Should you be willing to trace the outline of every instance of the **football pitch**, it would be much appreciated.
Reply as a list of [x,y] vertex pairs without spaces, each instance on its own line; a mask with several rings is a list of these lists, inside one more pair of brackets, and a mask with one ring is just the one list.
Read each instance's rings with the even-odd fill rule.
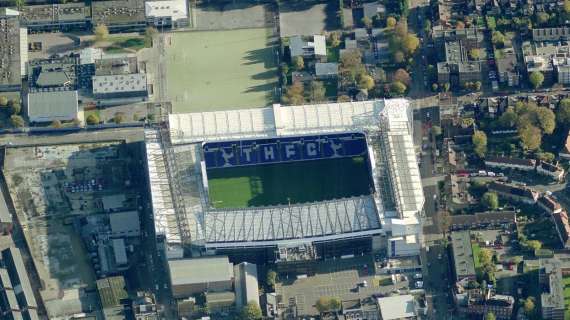
[[174,113],[213,111],[244,108],[264,107],[272,104],[277,81],[277,73],[274,46],[270,35],[271,29],[263,28],[215,31],[181,32],[172,33],[170,43],[167,47],[167,93],[172,103]]
[[364,156],[359,157],[331,159],[249,166],[215,169],[207,170],[210,202],[214,208],[240,208],[256,206],[266,206],[281,205],[329,200],[347,197],[370,194],[373,187],[367,162]]

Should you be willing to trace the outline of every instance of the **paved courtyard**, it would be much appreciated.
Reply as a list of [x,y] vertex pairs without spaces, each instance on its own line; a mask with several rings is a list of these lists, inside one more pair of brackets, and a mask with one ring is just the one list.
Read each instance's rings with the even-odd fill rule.
[[254,28],[263,28],[271,25],[273,18],[269,5],[252,5],[246,1],[234,1],[234,3],[216,3],[199,6],[194,10],[195,22],[194,30],[220,30],[231,29]]
[[280,7],[279,19],[280,21],[280,33],[282,37],[289,37],[295,35],[303,35],[308,36],[316,34],[321,34],[325,31],[330,31],[338,28],[338,19],[336,11],[337,10],[331,2],[327,3],[318,3],[315,1],[284,1]]

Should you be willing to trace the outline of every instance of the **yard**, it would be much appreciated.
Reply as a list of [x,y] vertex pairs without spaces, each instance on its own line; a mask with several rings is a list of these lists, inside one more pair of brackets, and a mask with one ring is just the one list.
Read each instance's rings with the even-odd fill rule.
[[271,29],[258,28],[254,29],[226,30],[222,31],[180,32],[171,34],[171,42],[167,49],[167,71],[168,95],[173,105],[173,112],[178,113],[204,111],[214,111],[241,108],[263,107],[272,104],[277,84],[277,70],[275,60],[276,53],[271,37]]

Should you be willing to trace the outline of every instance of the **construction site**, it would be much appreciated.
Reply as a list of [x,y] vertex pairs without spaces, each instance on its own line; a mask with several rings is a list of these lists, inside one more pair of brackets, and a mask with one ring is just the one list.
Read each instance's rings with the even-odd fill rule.
[[132,160],[128,144],[120,142],[105,142],[105,143],[50,146],[18,147],[5,149],[3,171],[17,217],[40,283],[39,293],[50,319],[81,313],[95,312],[99,305],[96,284],[97,279],[120,273],[129,268],[129,257],[138,243],[140,232],[137,207],[138,191],[131,182],[129,166]]

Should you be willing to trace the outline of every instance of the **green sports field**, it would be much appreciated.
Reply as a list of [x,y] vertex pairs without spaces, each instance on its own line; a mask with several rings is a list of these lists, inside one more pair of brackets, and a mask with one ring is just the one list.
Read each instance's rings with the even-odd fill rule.
[[172,103],[174,113],[179,113],[203,111],[214,111],[232,109],[262,107],[270,105],[273,101],[273,94],[277,81],[277,72],[275,58],[274,46],[271,41],[270,29],[263,28],[215,31],[183,32],[176,32],[171,35],[170,42],[167,46],[167,93]]
[[372,189],[372,183],[368,166],[364,157],[360,157],[294,162],[240,167],[211,169],[207,171],[209,188],[210,204],[216,208],[239,208],[257,206],[269,206],[273,205],[302,203],[319,201],[370,194]]

